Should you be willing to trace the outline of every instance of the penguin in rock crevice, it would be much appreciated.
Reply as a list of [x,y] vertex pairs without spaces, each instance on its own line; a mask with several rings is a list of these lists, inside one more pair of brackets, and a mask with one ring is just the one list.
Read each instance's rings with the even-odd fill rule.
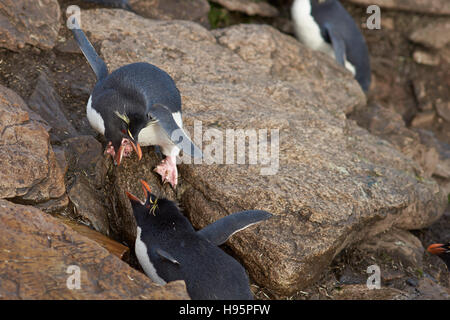
[[351,72],[362,88],[366,93],[369,89],[371,81],[371,73],[368,49],[364,37],[353,19],[338,0],[294,0],[291,10],[291,14],[294,24],[295,33],[301,42],[311,49],[321,51],[336,59],[337,62]]
[[141,160],[142,154],[140,146],[159,146],[165,158],[154,170],[163,177],[162,182],[169,182],[174,188],[177,184],[178,178],[176,159],[181,150],[193,157],[202,157],[202,153],[193,143],[183,129],[181,109],[181,97],[173,79],[166,72],[151,64],[143,62],[129,64],[121,67],[109,74],[106,64],[98,55],[84,33],[79,27],[76,17],[72,16],[71,24],[76,27],[71,29],[80,48],[96,75],[97,81],[87,104],[87,117],[91,126],[106,138],[108,145],[105,152],[111,155],[118,166],[124,157],[129,156],[134,150]]
[[155,197],[146,182],[141,180],[146,197],[146,202],[142,201],[130,193],[126,193],[130,200],[137,225],[137,236],[135,244],[135,252],[140,264],[147,275],[155,282],[162,285],[168,282],[178,280],[184,280],[189,295],[192,299],[211,300],[229,300],[254,299],[249,287],[249,280],[245,270],[240,263],[217,247],[222,244],[235,233],[271,217],[272,215],[266,211],[254,210],[238,212],[222,218],[200,230],[196,232],[187,218],[183,216],[175,203],[169,200]]

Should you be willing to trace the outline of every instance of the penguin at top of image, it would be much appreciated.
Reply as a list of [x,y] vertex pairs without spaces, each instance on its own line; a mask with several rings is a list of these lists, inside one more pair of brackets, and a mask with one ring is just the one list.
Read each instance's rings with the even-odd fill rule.
[[109,74],[106,64],[98,55],[84,33],[80,28],[76,16],[71,16],[72,32],[80,48],[96,75],[97,81],[88,101],[86,110],[89,123],[96,131],[105,136],[108,144],[105,152],[111,155],[118,166],[123,158],[131,155],[134,150],[140,160],[142,156],[141,146],[159,146],[165,158],[154,170],[162,176],[163,183],[168,182],[175,188],[178,181],[178,174],[176,166],[176,158],[181,150],[193,157],[202,157],[202,151],[196,147],[183,129],[181,106],[181,97],[179,91],[170,75],[154,65],[144,62],[132,63],[121,67]]
[[139,262],[146,274],[155,282],[162,285],[170,281],[181,280],[185,281],[188,293],[192,299],[218,300],[243,299],[254,299],[250,290],[248,277],[244,268],[241,264],[218,247],[225,242],[235,233],[272,217],[270,213],[260,210],[253,210],[238,212],[222,218],[198,231],[194,229],[189,221],[180,211],[176,204],[169,200],[157,197],[151,193],[151,189],[145,181],[141,180],[146,197],[146,202],[142,201],[135,196],[127,192],[137,224],[137,236],[135,244],[135,252]]
[[371,73],[369,56],[369,52],[364,38],[360,30],[354,20],[338,0],[294,0],[291,10],[291,14],[294,24],[295,33],[301,42],[311,49],[321,51],[336,59],[337,62],[351,72],[362,88],[366,93],[369,89],[371,81]]

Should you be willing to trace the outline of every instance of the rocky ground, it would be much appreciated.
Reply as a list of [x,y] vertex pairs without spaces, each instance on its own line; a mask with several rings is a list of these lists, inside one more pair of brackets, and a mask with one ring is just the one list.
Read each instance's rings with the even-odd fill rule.
[[[138,15],[115,9],[105,9],[82,1],[48,0],[29,6],[4,0],[0,6],[0,94],[0,120],[3,157],[0,162],[1,231],[0,244],[0,296],[8,298],[54,298],[59,296],[78,299],[131,298],[187,298],[183,283],[176,282],[157,288],[140,270],[133,253],[135,225],[124,190],[140,195],[138,179],[147,179],[155,193],[177,201],[197,229],[233,212],[252,208],[270,211],[275,216],[268,222],[234,235],[223,249],[243,263],[249,273],[256,299],[449,299],[450,277],[444,263],[424,250],[430,243],[450,241],[450,117],[449,33],[440,32],[450,21],[443,6],[437,17],[433,6],[422,6],[419,0],[412,0],[407,12],[394,1],[379,1],[382,6],[382,30],[363,30],[371,55],[373,84],[367,100],[352,76],[323,54],[308,50],[293,38],[287,1],[255,2],[241,0],[193,1],[188,11],[170,4],[174,1],[130,1]],[[116,168],[103,152],[105,141],[91,129],[85,117],[85,105],[96,79],[65,25],[64,9],[72,3],[82,7],[82,27],[111,70],[130,62],[148,61],[167,71],[175,80],[183,98],[184,123],[190,131],[195,120],[202,120],[203,132],[209,129],[280,129],[279,167],[277,175],[261,176],[262,165],[179,165],[180,183],[176,191],[161,185],[159,177],[151,171],[160,160],[152,148],[144,148],[144,158],[139,162],[133,157]],[[66,266],[78,263],[90,284],[75,294],[65,287]],[[380,265],[383,290],[366,290],[367,266]],[[342,3],[361,24],[366,16],[362,0],[348,0]]]

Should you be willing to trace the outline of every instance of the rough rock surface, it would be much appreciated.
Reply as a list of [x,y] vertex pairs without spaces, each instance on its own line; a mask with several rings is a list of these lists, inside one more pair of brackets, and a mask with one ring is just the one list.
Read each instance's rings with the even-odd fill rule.
[[334,299],[339,300],[407,300],[409,297],[407,293],[400,290],[394,288],[384,287],[378,289],[368,290],[366,284],[355,284],[353,285],[346,285],[341,288],[333,297]]
[[[181,180],[178,196],[195,227],[200,228],[230,213],[245,209],[265,209],[276,215],[271,220],[233,236],[227,243],[243,262],[254,280],[272,291],[283,294],[291,294],[316,280],[321,272],[344,247],[364,237],[377,234],[393,226],[403,229],[423,228],[440,217],[444,210],[445,198],[435,182],[416,175],[417,164],[385,141],[370,134],[344,116],[365,102],[365,97],[352,75],[322,54],[313,52],[300,45],[294,38],[282,34],[268,26],[240,25],[210,32],[195,23],[150,21],[121,10],[102,10],[84,11],[84,28],[91,33],[91,39],[101,46],[101,53],[111,70],[130,62],[148,61],[167,71],[175,80],[182,95],[185,125],[192,126],[194,120],[202,121],[203,131],[210,129],[279,129],[279,167],[276,175],[261,175],[261,169],[269,167],[267,163],[226,165],[220,164],[180,165]],[[135,167],[133,182],[138,179],[141,165]]]
[[63,140],[77,135],[76,131],[63,112],[61,106],[61,100],[53,87],[50,83],[46,73],[42,73],[39,77],[34,91],[28,100],[28,106],[46,122],[50,126],[50,131],[49,131],[52,143],[56,142],[60,142]]
[[51,49],[55,44],[59,31],[61,14],[59,4],[57,0],[42,0],[38,1],[20,0],[0,0],[0,46],[14,51],[23,48],[25,44],[30,44],[42,49]]
[[450,2],[447,0],[431,0],[433,1],[425,0],[344,0],[346,1],[366,6],[373,5],[377,5],[383,8],[408,11],[431,14],[442,15],[450,15]]
[[0,198],[13,198],[17,201],[29,203],[42,203],[52,199],[57,199],[63,197],[65,192],[64,177],[49,142],[49,135],[41,125],[30,119],[28,108],[22,99],[10,89],[0,86],[0,130],[1,134],[0,141],[0,148],[3,155],[0,160]]
[[[93,241],[80,235],[58,220],[30,206],[17,205],[4,200],[0,200],[0,260],[0,299],[189,299],[183,281],[171,282],[164,286],[160,286],[155,284],[143,274],[133,269]],[[73,271],[68,272],[68,267],[72,265],[78,266],[80,270],[80,289],[68,290],[67,283]]]
[[414,31],[409,37],[410,40],[416,43],[418,43],[430,48],[436,49],[440,49],[446,46],[450,41],[450,22],[448,19],[440,21],[419,28]]
[[256,15],[264,17],[275,17],[279,14],[278,9],[266,2],[258,2],[250,0],[212,0],[211,2],[217,3],[231,11],[236,11],[244,13],[250,16],[254,16]]
[[359,245],[359,248],[368,252],[382,252],[398,259],[405,265],[411,266],[415,268],[422,268],[422,258],[425,251],[419,239],[417,238],[408,231],[393,228],[387,232],[376,236],[370,239],[365,239],[364,242]]
[[207,0],[192,0],[188,1],[172,0],[154,0],[150,1],[146,0],[129,0],[129,4],[135,12],[144,17],[148,18],[164,20],[188,20],[197,22],[205,26],[209,26],[208,15],[210,8],[210,6]]

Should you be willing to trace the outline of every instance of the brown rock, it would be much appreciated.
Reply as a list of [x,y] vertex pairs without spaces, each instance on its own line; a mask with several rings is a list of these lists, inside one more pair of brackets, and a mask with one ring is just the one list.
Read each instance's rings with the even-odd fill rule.
[[417,292],[415,299],[418,300],[450,300],[450,289],[443,287],[437,283],[430,279],[425,277],[419,280],[418,288],[416,288]]
[[[0,299],[189,299],[183,281],[171,282],[164,286],[156,285],[143,274],[133,269],[93,241],[77,233],[57,219],[30,206],[17,205],[4,200],[0,200],[0,262]],[[67,285],[69,278],[74,272],[67,269],[72,265],[80,268],[80,289],[69,290]]]
[[48,200],[62,197],[65,191],[64,178],[49,142],[49,136],[45,129],[34,121],[29,120],[28,108],[20,97],[9,89],[0,86],[0,129],[2,133],[0,140],[0,148],[2,152],[0,163],[0,198],[15,198],[19,201],[25,201],[31,203],[44,202]]
[[432,66],[436,66],[439,65],[440,61],[440,57],[437,55],[424,51],[420,50],[416,50],[413,54],[413,57],[414,61],[420,64]]
[[103,148],[100,142],[96,140],[93,136],[87,135],[85,136],[80,136],[67,139],[63,143],[68,164],[69,170],[72,173],[81,173],[86,177],[87,177],[95,189],[99,189],[103,187],[105,183],[106,172],[108,167],[106,162],[108,158],[103,153]]
[[63,140],[77,135],[76,129],[73,126],[67,119],[61,108],[62,103],[60,98],[53,87],[50,83],[45,73],[41,73],[37,80],[37,84],[33,92],[28,101],[29,108],[43,118],[50,127],[50,135],[52,143],[56,142],[60,142]]
[[346,1],[357,4],[365,6],[373,5],[377,5],[383,8],[408,11],[431,14],[442,15],[450,15],[450,3],[446,0],[431,0],[433,1],[425,0],[346,0]]
[[265,17],[275,17],[279,15],[278,9],[274,7],[268,3],[263,1],[258,2],[250,0],[212,0],[211,2],[217,3],[231,11],[236,11],[244,13],[250,16],[256,16],[254,15]]
[[422,259],[425,251],[420,240],[408,231],[395,228],[369,239],[365,239],[358,247],[362,250],[372,253],[383,253],[387,254],[395,259],[399,259],[403,264],[415,268],[422,268]]
[[446,121],[450,123],[450,101],[442,102],[444,101],[436,101],[435,105],[438,115]]
[[397,289],[388,287],[383,287],[379,289],[375,289],[369,290],[365,284],[357,284],[355,285],[346,285],[342,286],[340,290],[334,292],[333,298],[337,300],[408,300],[409,296],[407,293]]
[[356,120],[359,125],[369,130],[369,132],[388,141],[394,145],[399,151],[415,160],[420,166],[415,166],[414,170],[419,176],[430,177],[434,173],[439,160],[439,156],[434,145],[422,143],[420,134],[406,127],[405,123],[401,115],[396,112],[377,103],[370,102],[367,106],[357,109],[351,114],[350,118]]
[[208,15],[210,8],[210,6],[207,0],[192,0],[188,1],[172,0],[154,0],[150,1],[146,0],[129,0],[129,4],[135,12],[144,17],[163,20],[188,20],[197,22],[205,26],[209,26]]
[[25,44],[29,44],[45,50],[51,49],[55,44],[59,31],[61,14],[59,5],[57,0],[43,0],[39,1],[19,0],[0,0],[0,46],[14,51],[23,48]]
[[426,111],[418,113],[417,113],[413,120],[412,119],[411,126],[414,127],[424,127],[431,126],[433,122],[435,119],[435,112],[433,111]]
[[[230,213],[245,209],[264,209],[275,214],[270,221],[234,235],[227,244],[241,260],[257,283],[277,293],[288,295],[312,283],[343,248],[369,235],[374,235],[395,226],[404,229],[423,228],[442,216],[446,200],[434,181],[417,177],[415,169],[420,166],[382,139],[375,137],[346,118],[345,114],[365,104],[365,96],[351,74],[339,67],[326,55],[312,51],[299,44],[294,38],[282,34],[269,26],[253,25],[240,25],[210,32],[196,24],[184,21],[162,22],[144,19],[126,11],[101,9],[84,12],[84,28],[91,33],[91,40],[101,44],[101,54],[112,70],[131,62],[148,61],[165,70],[175,79],[183,100],[184,121],[189,132],[194,120],[202,121],[202,132],[211,129],[222,131],[228,129],[279,130],[279,155],[273,154],[273,168],[278,170],[275,175],[262,175],[269,164],[261,161],[256,164],[179,164],[180,182],[177,196],[195,227],[200,228]],[[151,168],[141,164],[122,178],[127,180],[114,184],[129,188],[142,176],[149,177]],[[127,200],[120,189],[112,202],[121,207],[116,214],[126,218]],[[149,184],[155,189],[159,183],[159,179]],[[122,224],[126,228],[133,226],[129,222]],[[151,30],[144,38],[143,30]],[[277,131],[272,131],[273,143]]]
[[106,235],[109,235],[109,231],[108,214],[107,209],[104,205],[100,195],[91,187],[87,179],[82,175],[78,175],[75,182],[68,192],[69,199],[74,205],[76,214],[82,218],[82,219],[91,223],[94,229]]
[[446,46],[450,41],[450,20],[446,19],[447,20],[441,20],[429,24],[424,27],[421,27],[414,31],[409,37],[410,40],[416,43],[418,43],[430,48],[436,49],[440,49]]
[[118,242],[113,240],[94,230],[90,228],[85,225],[81,224],[69,219],[61,217],[58,217],[63,223],[71,227],[73,230],[87,238],[88,238],[96,242],[101,246],[107,250],[112,254],[123,260],[128,258],[130,252],[129,248]]

